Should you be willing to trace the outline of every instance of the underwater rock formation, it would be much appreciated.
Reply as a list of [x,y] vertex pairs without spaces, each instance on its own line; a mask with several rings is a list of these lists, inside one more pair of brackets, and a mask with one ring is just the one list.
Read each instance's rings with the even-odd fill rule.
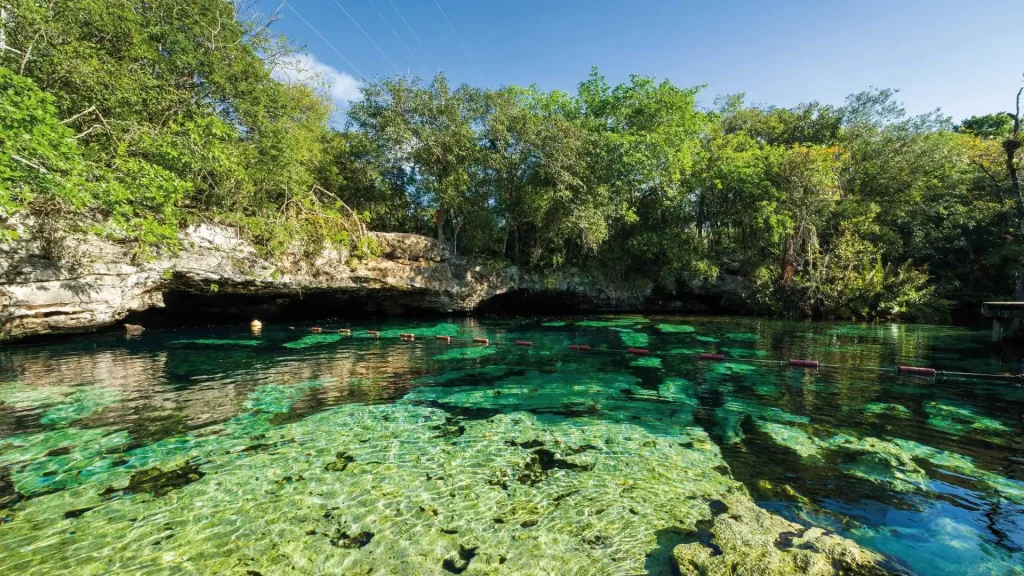
[[[731,477],[719,450],[699,427],[673,426],[670,435],[653,434],[641,425],[553,416],[510,413],[474,420],[406,402],[388,405],[344,405],[283,424],[274,423],[302,399],[321,390],[321,381],[253,388],[241,412],[225,422],[140,446],[121,430],[76,428],[75,420],[0,439],[0,500],[13,511],[0,527],[4,566],[20,574],[92,573],[429,574],[672,574],[671,548],[680,542],[707,540],[738,567],[762,553],[778,567],[836,565],[865,573],[880,558],[840,538],[800,528],[758,508],[742,485]],[[68,402],[88,403],[73,390],[37,398],[21,387],[6,389],[8,401],[45,407]],[[634,387],[627,381],[599,380],[581,384],[581,392],[611,399],[613,390]],[[687,565],[715,566],[698,547],[680,547],[675,556]],[[793,552],[773,548],[793,531]],[[689,384],[680,380],[665,389],[678,395]],[[503,388],[510,392],[526,380],[510,377]],[[478,400],[457,396],[447,402],[479,404]],[[439,388],[424,397],[441,397]]]
[[683,535],[686,541],[673,549],[672,556],[681,574],[697,574],[709,576],[772,576],[800,575],[821,576],[882,576],[891,573],[883,567],[885,559],[879,555],[861,548],[852,541],[816,528],[805,528],[761,509],[744,495],[729,495],[714,508],[712,519],[697,523],[697,529]]

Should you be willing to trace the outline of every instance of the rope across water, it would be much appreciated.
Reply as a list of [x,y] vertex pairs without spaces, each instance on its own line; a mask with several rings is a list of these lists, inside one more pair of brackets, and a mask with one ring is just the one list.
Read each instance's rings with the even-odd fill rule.
[[[771,360],[767,359],[743,359],[744,363],[760,364],[807,369],[821,369],[862,370],[900,375],[940,378],[974,379],[997,380],[1015,383],[1019,386],[1024,386],[1024,374],[1003,374],[942,371],[929,367],[907,366],[888,367],[828,364],[810,359]],[[518,340],[507,342],[478,337],[474,338],[458,338],[451,336],[438,336],[417,340],[414,333],[403,333],[398,336],[400,341],[414,343],[428,341],[446,345],[463,343],[469,346],[493,346],[534,347],[533,341]],[[606,353],[645,356],[652,355],[651,349],[634,347],[622,349],[616,348],[594,348],[590,345],[573,343],[568,346],[570,350],[582,353]],[[726,357],[722,354],[706,353],[686,356],[676,355],[677,358],[712,362],[725,361]],[[364,333],[379,339],[382,332],[378,330],[365,330]],[[336,331],[342,335],[352,336],[351,329],[341,328]],[[321,327],[311,327],[310,332],[321,333],[325,330]]]

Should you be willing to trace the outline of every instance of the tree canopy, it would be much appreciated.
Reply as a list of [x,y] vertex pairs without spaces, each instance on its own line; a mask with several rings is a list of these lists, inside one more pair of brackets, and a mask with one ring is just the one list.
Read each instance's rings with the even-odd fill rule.
[[877,318],[939,318],[1011,292],[1022,255],[1014,194],[1006,166],[1020,167],[1018,146],[1006,154],[1014,123],[1005,112],[976,116],[956,124],[938,112],[911,117],[902,109],[895,90],[871,90],[850,96],[841,107],[813,101],[788,108],[750,104],[740,95],[721,97],[709,108],[698,104],[703,87],[682,87],[640,75],[613,86],[595,69],[572,93],[511,86],[494,89],[452,85],[442,73],[427,81],[403,76],[377,78],[362,85],[362,98],[347,109],[345,126],[331,127],[332,107],[323,86],[278,81],[274,71],[295,61],[288,40],[272,34],[272,20],[241,18],[235,4],[221,0],[138,1],[134,0],[8,0],[7,51],[0,56],[0,230],[26,212],[40,222],[74,222],[136,248],[139,255],[173,247],[179,227],[204,220],[234,225],[267,251],[338,244],[357,247],[363,228],[430,234],[465,255],[537,270],[584,269],[611,279],[649,279],[666,293],[685,293],[690,287],[730,276],[741,280],[755,309],[780,315]]

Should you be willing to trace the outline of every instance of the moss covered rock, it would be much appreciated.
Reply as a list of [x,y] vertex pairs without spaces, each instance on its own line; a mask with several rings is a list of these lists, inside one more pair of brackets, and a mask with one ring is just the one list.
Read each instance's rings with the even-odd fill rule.
[[698,523],[697,529],[684,535],[686,541],[673,549],[672,556],[680,573],[713,576],[768,576],[801,575],[822,576],[849,575],[880,576],[890,573],[883,567],[884,557],[861,548],[852,541],[816,528],[806,528],[777,516],[759,507],[748,498],[740,495],[731,495],[720,502],[712,519]]

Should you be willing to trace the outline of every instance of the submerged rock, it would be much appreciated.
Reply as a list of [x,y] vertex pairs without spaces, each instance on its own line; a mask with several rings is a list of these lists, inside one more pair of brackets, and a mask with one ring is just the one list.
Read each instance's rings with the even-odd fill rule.
[[853,576],[883,576],[891,573],[882,567],[885,560],[882,556],[859,547],[852,541],[816,528],[806,528],[774,515],[760,508],[744,495],[730,495],[718,504],[719,513],[684,535],[686,542],[675,547],[671,555],[680,573],[713,576],[780,576],[789,575],[834,576],[839,574]]
[[[678,435],[662,437],[634,424],[513,413],[459,421],[446,411],[407,404],[339,406],[287,424],[273,425],[273,417],[318,388],[314,381],[287,386],[267,385],[251,390],[245,412],[215,427],[128,450],[123,434],[102,430],[60,430],[0,441],[0,467],[11,466],[1,491],[8,502],[13,488],[32,497],[17,504],[18,512],[0,530],[0,548],[11,566],[31,566],[40,573],[109,573],[111,559],[131,558],[133,570],[153,574],[226,573],[241,565],[261,574],[362,573],[417,574],[668,574],[672,561],[666,547],[704,529],[722,551],[740,559],[739,548],[764,544],[738,531],[722,533],[715,522],[735,516],[781,520],[757,508],[742,485],[731,477],[718,449],[700,428],[669,428]],[[585,385],[604,395],[629,384],[622,377]],[[668,392],[681,398],[668,404],[684,408],[689,400],[687,382],[677,381]],[[845,546],[830,558],[870,561],[875,557]],[[44,484],[46,469],[67,469],[62,484]],[[103,550],[103,554],[66,555],[72,549]],[[74,445],[69,454],[47,456],[53,449]],[[833,543],[830,537],[813,539],[816,546]],[[68,522],[82,527],[68,531]]]

